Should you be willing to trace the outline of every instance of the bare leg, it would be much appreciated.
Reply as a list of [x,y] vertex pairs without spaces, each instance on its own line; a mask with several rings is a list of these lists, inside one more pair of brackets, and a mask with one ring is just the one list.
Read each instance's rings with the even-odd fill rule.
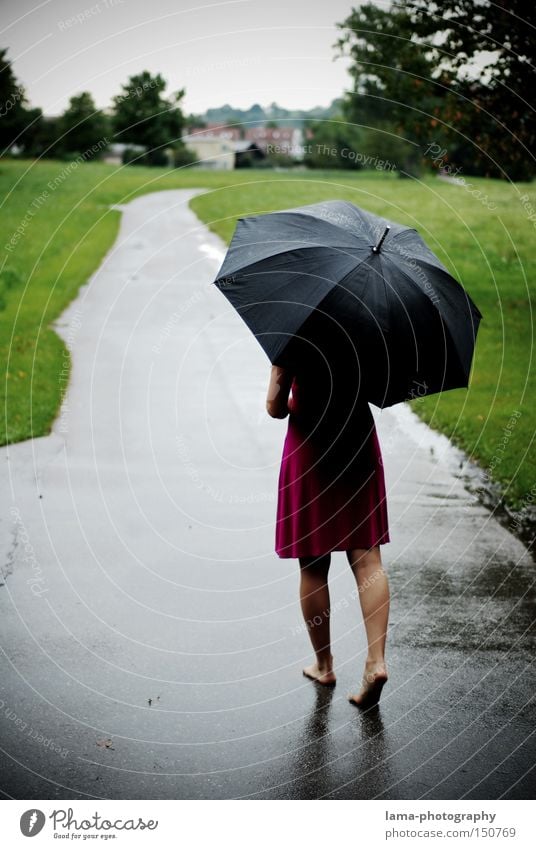
[[319,683],[327,686],[335,684],[336,679],[333,669],[333,659],[331,654],[330,635],[330,600],[328,582],[328,574],[331,558],[329,553],[319,557],[300,558],[300,598],[302,611],[309,635],[316,657],[316,663],[303,669],[304,675],[315,680]]
[[369,707],[379,701],[382,689],[387,679],[387,672],[385,662],[385,647],[388,624],[390,598],[388,580],[382,565],[380,547],[376,546],[370,549],[353,549],[346,553],[356,581],[367,635],[368,650],[364,673],[360,692],[350,697],[350,701],[361,707]]

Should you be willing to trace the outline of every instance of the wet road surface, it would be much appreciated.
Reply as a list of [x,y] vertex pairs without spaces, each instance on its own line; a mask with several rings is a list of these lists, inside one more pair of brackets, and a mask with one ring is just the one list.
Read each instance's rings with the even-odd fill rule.
[[531,798],[534,784],[534,566],[524,546],[463,488],[460,453],[418,421],[405,406],[374,412],[384,455],[392,542],[381,549],[392,592],[388,662],[390,674],[380,709],[363,715],[345,699],[359,681],[367,648],[352,577],[341,552],[332,557],[332,634],[339,682],[333,691],[325,691],[300,675],[311,654],[298,607],[298,563],[274,555],[275,496],[285,422],[269,420],[263,409],[269,362],[211,281],[226,248],[187,208],[194,191],[165,191],[138,198],[123,208],[121,230],[113,249],[56,325],[73,353],[72,381],[52,435],[3,449],[0,614],[2,625],[0,671],[1,792],[14,798],[320,798],[463,799]]

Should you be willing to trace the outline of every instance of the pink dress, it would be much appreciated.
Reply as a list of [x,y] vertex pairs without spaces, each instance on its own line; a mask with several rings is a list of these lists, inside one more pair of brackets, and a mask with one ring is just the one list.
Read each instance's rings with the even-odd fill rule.
[[[390,542],[382,456],[372,414],[368,403],[360,399],[329,411],[329,398],[316,380],[295,376],[292,385],[291,411],[283,451],[279,478],[275,544],[276,553],[283,558],[318,556],[332,551],[371,547]],[[352,396],[350,391],[338,397]]]

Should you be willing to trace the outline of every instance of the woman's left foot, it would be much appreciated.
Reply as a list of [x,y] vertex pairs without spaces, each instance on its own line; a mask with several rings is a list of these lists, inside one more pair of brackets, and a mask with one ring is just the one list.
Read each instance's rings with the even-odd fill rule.
[[319,667],[318,663],[316,663],[303,669],[303,674],[307,677],[315,681],[324,686],[333,686],[336,682],[336,676],[331,667],[323,668]]
[[388,679],[385,662],[373,662],[367,661],[362,681],[362,687],[358,694],[348,696],[350,702],[361,708],[368,708],[378,704],[383,687]]

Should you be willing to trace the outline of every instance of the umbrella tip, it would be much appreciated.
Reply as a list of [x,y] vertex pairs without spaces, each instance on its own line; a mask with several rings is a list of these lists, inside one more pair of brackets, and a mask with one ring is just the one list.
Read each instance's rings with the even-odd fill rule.
[[375,253],[379,253],[381,247],[390,229],[390,226],[386,226],[385,230],[380,240],[377,245],[372,248],[372,252]]

